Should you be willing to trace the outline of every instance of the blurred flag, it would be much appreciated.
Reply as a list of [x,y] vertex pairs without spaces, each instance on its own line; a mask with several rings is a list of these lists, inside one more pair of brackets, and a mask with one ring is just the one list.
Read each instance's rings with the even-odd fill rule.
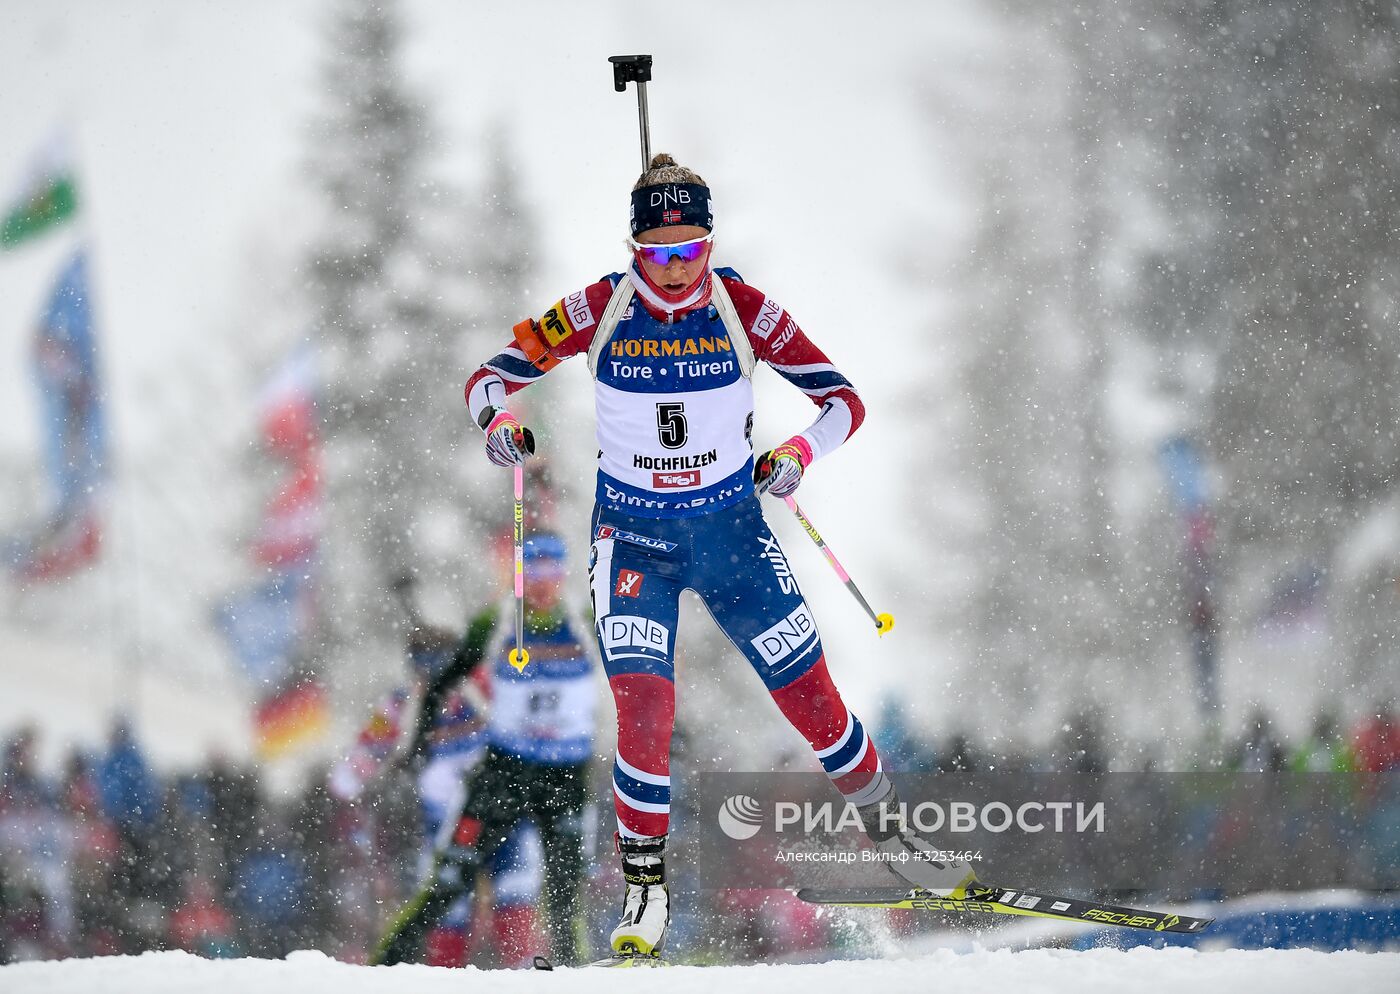
[[315,369],[309,349],[299,349],[276,371],[259,398],[259,423],[264,442],[271,451],[291,463],[291,471],[267,507],[254,543],[254,559],[264,566],[278,567],[305,562],[315,555],[323,524],[319,437],[314,399]]
[[1175,436],[1164,441],[1160,448],[1160,457],[1163,470],[1178,508],[1188,516],[1205,508],[1207,501],[1207,490],[1205,473],[1200,455],[1194,443],[1186,436]]
[[51,140],[37,155],[21,188],[6,205],[0,225],[0,251],[11,250],[37,237],[74,216],[78,203],[71,153],[66,136],[60,135]]
[[258,705],[254,717],[257,748],[263,759],[275,759],[322,735],[328,726],[328,706],[325,691],[313,677],[293,682]]
[[253,682],[266,686],[276,686],[283,682],[291,671],[293,658],[301,635],[307,625],[309,581],[293,572],[283,572],[232,599],[216,611],[216,624],[225,637],[248,678]]
[[101,480],[106,456],[105,427],[98,378],[95,339],[90,302],[86,252],[80,249],[63,268],[36,333],[34,359],[36,376],[42,400],[46,441],[46,459],[60,511],[89,500]]
[[1187,436],[1175,436],[1164,441],[1159,451],[1161,465],[1183,525],[1183,541],[1181,590],[1186,612],[1185,620],[1197,673],[1198,698],[1204,712],[1213,717],[1218,711],[1219,634],[1214,579],[1214,527],[1204,460],[1197,445]]
[[334,794],[344,800],[356,800],[362,795],[369,782],[382,770],[402,736],[409,691],[396,687],[375,710],[367,724],[362,728],[350,753],[332,767],[328,782]]
[[71,575],[96,560],[100,552],[101,540],[101,526],[97,510],[89,507],[72,517],[56,519],[50,522],[39,532],[10,545],[10,560],[21,579],[27,581],[44,581],[60,579]]
[[319,465],[316,459],[308,457],[287,477],[277,495],[269,502],[254,542],[253,556],[259,564],[275,568],[305,563],[313,558],[317,550],[323,522]]
[[258,397],[258,429],[268,450],[288,464],[282,483],[266,506],[249,551],[254,561],[268,572],[268,579],[238,596],[216,612],[216,621],[249,679],[261,686],[255,717],[255,733],[263,758],[275,758],[319,736],[326,726],[325,692],[315,677],[304,669],[306,641],[315,624],[317,556],[323,525],[319,435],[315,405],[315,369],[309,349],[298,349],[273,375]]
[[41,422],[45,443],[45,459],[55,503],[38,532],[18,544],[11,557],[15,569],[28,580],[49,580],[66,576],[94,560],[100,551],[101,523],[98,504],[105,475],[106,434],[85,252],[80,249],[63,267],[35,333],[34,371],[42,408]]
[[275,372],[264,388],[258,400],[260,426],[265,442],[273,452],[296,461],[316,449],[318,437],[315,404],[316,371],[312,351],[303,347],[296,350]]

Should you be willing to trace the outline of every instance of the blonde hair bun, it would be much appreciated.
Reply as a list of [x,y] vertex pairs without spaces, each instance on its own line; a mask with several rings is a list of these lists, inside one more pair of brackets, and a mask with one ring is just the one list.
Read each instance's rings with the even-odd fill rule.
[[660,152],[653,155],[647,168],[636,181],[633,190],[638,190],[644,187],[669,183],[687,183],[707,186],[704,180],[692,170],[679,164],[669,153]]

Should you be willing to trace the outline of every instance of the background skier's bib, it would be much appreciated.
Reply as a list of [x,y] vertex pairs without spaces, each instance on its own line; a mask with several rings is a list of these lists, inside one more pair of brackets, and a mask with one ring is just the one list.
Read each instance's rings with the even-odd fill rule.
[[597,691],[591,663],[571,624],[566,623],[554,632],[529,634],[531,664],[522,674],[507,662],[509,627],[501,624],[488,656],[492,661],[492,711],[487,735],[492,746],[537,763],[558,764],[583,762],[592,755]]

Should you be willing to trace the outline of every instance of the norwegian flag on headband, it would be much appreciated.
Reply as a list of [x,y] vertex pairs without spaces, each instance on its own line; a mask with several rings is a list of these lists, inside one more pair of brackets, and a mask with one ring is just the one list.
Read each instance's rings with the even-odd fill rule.
[[662,212],[662,221],[666,224],[679,224],[682,218],[682,213],[678,210],[668,210]]

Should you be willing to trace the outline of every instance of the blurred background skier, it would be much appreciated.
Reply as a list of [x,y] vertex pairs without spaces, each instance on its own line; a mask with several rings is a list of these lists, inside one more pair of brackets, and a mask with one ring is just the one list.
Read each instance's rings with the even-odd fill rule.
[[[595,668],[586,636],[589,627],[571,612],[562,595],[566,550],[559,536],[542,531],[525,542],[526,621],[531,663],[520,673],[507,662],[512,636],[512,601],[494,605],[474,616],[447,664],[431,677],[413,713],[406,718],[413,728],[406,753],[413,756],[430,747],[432,731],[454,687],[484,675],[491,702],[483,758],[468,771],[459,802],[444,822],[432,868],[423,888],[397,916],[371,960],[386,965],[418,958],[426,937],[461,899],[473,893],[480,869],[492,866],[517,834],[528,829],[525,846],[537,832],[546,886],[543,895],[549,949],[561,963],[575,963],[581,954],[577,933],[587,810],[587,765],[592,756],[596,705]],[[492,934],[503,965],[527,964],[539,947],[528,941],[534,930],[527,906],[506,907],[503,926]]]
[[[405,723],[416,728],[416,706],[433,680],[448,668],[464,639],[446,630],[422,623],[412,605],[414,581],[407,576],[395,582],[394,591],[409,613],[406,647],[409,683],[391,690],[361,731],[350,754],[332,768],[328,783],[334,795],[346,801],[359,801],[376,778],[405,766],[412,773],[420,810],[423,844],[420,856],[420,876],[429,873],[442,846],[444,826],[461,808],[467,775],[481,763],[487,748],[486,724],[490,712],[488,674],[479,670],[443,697],[409,762],[396,763],[396,748],[406,737]],[[463,893],[425,934],[416,955],[429,966],[458,966],[477,958],[485,965],[512,964],[528,953],[536,941],[535,909],[543,879],[542,854],[535,826],[522,822],[486,866],[491,878],[489,901],[473,902],[471,894]],[[475,947],[468,947],[469,932],[479,937]]]
[[[615,953],[653,956],[662,946],[671,915],[664,860],[671,795],[669,764],[674,712],[674,643],[680,591],[691,588],[766,685],[779,709],[806,740],[843,797],[860,809],[872,842],[894,856],[929,851],[895,816],[899,807],[874,745],[831,681],[817,629],[782,550],[763,520],[758,494],[790,495],[814,460],[833,451],[859,427],[865,412],[856,390],[777,302],[744,283],[734,270],[711,268],[714,227],[711,194],[701,177],[662,153],[653,158],[631,191],[631,266],[561,299],[540,318],[515,325],[513,342],[474,373],[465,387],[470,414],[486,434],[487,457],[500,466],[521,465],[534,450],[533,434],[507,409],[507,398],[569,357],[585,354],[594,382],[599,460],[590,572],[599,646],[618,712],[618,748],[613,772],[617,839],[626,886],[622,919],[610,938]],[[806,429],[754,459],[752,370],[759,359],[809,397],[821,412]],[[918,858],[902,865],[914,883],[946,893],[962,895],[975,878],[968,864],[949,865]]]

